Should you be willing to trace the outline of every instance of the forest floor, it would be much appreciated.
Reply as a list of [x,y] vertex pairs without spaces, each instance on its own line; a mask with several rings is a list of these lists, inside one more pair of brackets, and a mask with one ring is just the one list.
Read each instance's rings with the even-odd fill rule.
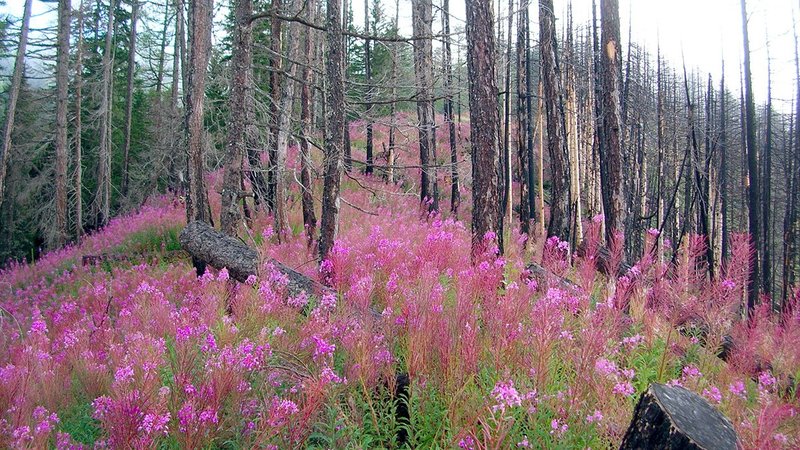
[[[749,253],[743,236],[733,240],[733,257],[718,280],[710,282],[697,267],[703,240],[688,239],[671,268],[656,255],[645,257],[622,276],[609,278],[597,271],[598,222],[586,221],[588,249],[583,256],[571,255],[567,244],[554,239],[526,239],[515,231],[506,234],[504,256],[494,256],[491,236],[487,236],[488,251],[472,265],[467,207],[457,217],[423,213],[413,189],[417,175],[408,170],[399,184],[385,184],[380,175],[364,176],[356,169],[343,179],[343,202],[338,239],[328,261],[318,264],[303,229],[298,189],[291,190],[289,232],[276,237],[269,216],[255,215],[244,241],[258,249],[264,261],[273,258],[334,287],[338,295],[285,297],[285,278],[267,264],[247,284],[233,284],[225,271],[210,270],[198,279],[177,238],[186,218],[181,198],[159,197],[71,247],[49,252],[33,264],[14,264],[0,271],[0,445],[4,448],[377,448],[607,448],[619,445],[639,396],[652,381],[681,385],[703,396],[731,420],[745,448],[799,448],[800,412],[795,381],[800,375],[800,308],[781,319],[762,306],[750,322],[740,319]],[[715,356],[726,335],[736,344],[725,362]],[[219,213],[218,175],[210,176],[212,210]],[[551,275],[532,279],[526,268],[531,261],[541,264]],[[576,287],[565,290],[557,280],[564,277]],[[413,147],[400,160],[413,163]],[[363,137],[354,132],[354,145],[361,146]],[[106,256],[86,262],[84,256]]]

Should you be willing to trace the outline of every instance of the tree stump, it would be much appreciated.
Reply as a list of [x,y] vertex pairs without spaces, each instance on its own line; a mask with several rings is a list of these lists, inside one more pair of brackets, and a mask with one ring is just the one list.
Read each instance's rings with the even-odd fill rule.
[[[227,235],[215,229],[207,223],[199,221],[193,221],[187,225],[181,233],[179,238],[182,246],[194,259],[202,261],[218,269],[226,268],[231,278],[243,283],[252,275],[258,275],[259,258],[257,251],[251,248],[237,238]],[[332,289],[289,267],[271,258],[268,263],[288,278],[287,295],[294,297],[305,291],[307,294],[320,296],[327,293],[335,293]]]
[[644,449],[737,449],[739,440],[730,421],[701,397],[685,388],[653,383],[641,397],[635,409],[632,421],[623,439],[620,450]]

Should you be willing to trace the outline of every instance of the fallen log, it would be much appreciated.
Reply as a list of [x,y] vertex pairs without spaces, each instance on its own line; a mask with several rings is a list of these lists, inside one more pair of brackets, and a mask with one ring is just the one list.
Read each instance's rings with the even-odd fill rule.
[[532,279],[536,281],[538,285],[545,289],[551,286],[556,287],[568,291],[575,291],[580,289],[580,286],[569,280],[553,273],[537,263],[532,262],[525,266],[528,274],[528,279]]
[[[180,234],[179,239],[182,246],[192,257],[218,269],[226,268],[231,278],[243,283],[251,276],[258,276],[259,261],[258,252],[238,239],[220,232],[205,222],[193,221],[186,226]],[[266,265],[271,265],[282,274],[288,278],[287,293],[291,298],[303,292],[312,295],[320,296],[328,293],[336,293],[332,289],[289,267],[274,259],[269,259]]]
[[647,449],[737,449],[739,444],[738,438],[729,420],[700,396],[682,387],[658,384],[654,383],[642,395],[637,405],[630,425],[623,439],[620,450]]

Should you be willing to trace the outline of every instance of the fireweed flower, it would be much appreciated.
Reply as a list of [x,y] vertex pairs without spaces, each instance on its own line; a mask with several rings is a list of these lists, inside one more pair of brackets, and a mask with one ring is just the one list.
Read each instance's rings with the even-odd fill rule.
[[600,410],[595,410],[593,414],[589,415],[587,415],[586,420],[587,423],[598,423],[602,421],[603,420],[603,416]]
[[746,400],[747,394],[745,384],[743,381],[739,380],[734,382],[729,385],[729,391],[733,394]]
[[475,443],[474,439],[470,436],[466,436],[459,441],[459,448],[466,450],[475,450]]
[[315,346],[314,354],[313,355],[314,359],[321,357],[331,356],[334,352],[336,348],[335,344],[330,344],[318,335],[315,335],[311,337],[314,340]]
[[718,388],[714,386],[710,386],[710,387],[703,390],[702,393],[703,397],[713,402],[718,404],[722,402],[722,397],[721,393]]
[[522,400],[518,392],[514,387],[513,380],[509,380],[506,382],[498,382],[492,391],[491,394],[498,403],[492,407],[492,411],[495,412],[499,410],[504,414],[507,407],[521,406]]

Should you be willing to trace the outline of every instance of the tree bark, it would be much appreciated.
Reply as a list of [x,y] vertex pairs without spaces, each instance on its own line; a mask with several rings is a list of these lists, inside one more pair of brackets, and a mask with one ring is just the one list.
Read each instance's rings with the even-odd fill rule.
[[231,117],[228,127],[227,147],[221,201],[221,230],[227,234],[236,237],[241,218],[240,200],[242,196],[240,190],[242,175],[242,161],[246,152],[248,121],[251,115],[247,108],[252,104],[247,100],[251,93],[252,37],[252,27],[250,19],[253,9],[252,0],[235,0],[233,4],[234,23],[229,106]]
[[746,120],[745,118],[746,137],[748,186],[747,187],[749,203],[748,210],[748,229],[754,245],[754,255],[750,261],[750,275],[748,281],[748,315],[752,314],[759,297],[759,291],[761,254],[763,246],[761,240],[761,223],[759,211],[760,199],[760,185],[756,136],[755,109],[752,87],[752,79],[751,74],[749,40],[747,20],[746,0],[741,0],[741,9],[743,29],[744,61],[745,110]]
[[624,231],[626,220],[625,203],[621,173],[621,133],[619,75],[621,61],[620,48],[619,13],[618,0],[601,0],[602,45],[601,52],[601,96],[598,100],[602,102],[602,122],[603,132],[599,147],[601,180],[606,232],[606,239],[610,244],[614,231]]
[[0,148],[0,207],[4,201],[5,181],[10,156],[11,144],[11,138],[14,127],[16,107],[19,95],[24,69],[24,62],[28,36],[31,13],[32,0],[26,0],[24,8],[19,41],[11,82],[9,89],[9,95],[2,138],[2,148]]
[[213,0],[191,0],[189,4],[190,9],[189,44],[191,50],[189,54],[186,114],[188,177],[188,190],[186,198],[187,214],[187,221],[198,220],[210,223],[212,219],[210,213],[205,181],[205,141],[203,120],[206,74],[211,46],[211,22],[213,11]]
[[467,61],[469,81],[470,131],[472,170],[472,194],[473,198],[472,219],[472,257],[484,251],[484,236],[491,231],[495,234],[502,251],[502,211],[498,196],[499,175],[498,158],[499,117],[498,104],[498,93],[495,66],[495,45],[492,27],[493,17],[490,3],[478,0],[466,0],[466,9]]
[[[270,59],[269,64],[270,70],[269,75],[270,97],[271,101],[269,110],[270,132],[268,143],[269,162],[268,163],[266,201],[267,209],[274,212],[276,197],[278,136],[279,130],[281,90],[283,70],[283,20],[273,16],[271,25],[270,40]],[[283,14],[284,4],[283,0],[273,0],[270,7],[277,16]]]
[[570,241],[569,233],[571,218],[569,184],[569,158],[564,126],[565,120],[563,107],[564,103],[560,80],[560,74],[555,27],[555,18],[552,0],[540,0],[539,4],[540,18],[540,49],[544,90],[544,98],[547,116],[547,144],[551,167],[551,178],[552,192],[550,206],[550,218],[547,229],[547,236],[557,236],[563,240]]
[[530,72],[528,53],[528,19],[529,0],[523,0],[518,17],[516,51],[517,77],[517,102],[516,106],[518,123],[517,128],[517,156],[519,161],[520,183],[520,230],[522,234],[530,235],[530,222],[533,205],[530,198],[530,192],[532,185],[530,178],[531,168],[530,148],[529,147],[530,119],[528,104],[530,100],[529,90],[530,84],[529,76]]
[[102,76],[101,97],[99,114],[100,118],[100,146],[98,156],[98,166],[97,187],[94,204],[95,212],[94,224],[96,228],[104,226],[108,223],[110,212],[111,166],[111,134],[112,104],[111,99],[113,67],[113,37],[116,5],[114,0],[110,0],[108,12],[104,51],[102,59]]
[[127,72],[126,103],[124,136],[123,155],[123,165],[122,196],[127,198],[128,194],[130,177],[129,169],[130,163],[131,135],[132,122],[134,82],[136,62],[136,48],[137,28],[139,4],[138,0],[131,0],[132,13],[131,11],[129,42],[129,54]]
[[503,129],[503,151],[501,159],[503,175],[502,178],[502,191],[500,195],[502,202],[504,221],[510,224],[512,220],[513,207],[512,172],[510,139],[511,91],[511,77],[512,39],[514,0],[508,0],[507,25],[507,36],[504,66],[505,72],[504,100],[503,117],[504,122]]
[[[289,231],[287,213],[287,193],[286,164],[291,121],[293,111],[296,67],[295,61],[299,60],[299,43],[297,39],[291,39],[288,45],[288,57],[283,65],[285,73],[281,78],[281,87],[276,146],[274,170],[275,176],[274,187],[275,191],[274,210],[275,230],[279,240],[282,241],[287,230]],[[294,37],[300,34],[299,25],[296,21],[289,24],[288,35]],[[289,9],[293,12],[297,10],[297,0],[290,0]]]
[[67,240],[69,234],[67,220],[67,172],[69,143],[68,142],[68,121],[67,117],[68,107],[68,88],[69,50],[71,15],[71,0],[60,0],[58,8],[58,40],[56,78],[56,132],[55,147],[56,173],[55,181],[56,229],[55,244],[61,247]]
[[767,70],[768,80],[767,84],[768,92],[766,110],[766,132],[762,168],[763,177],[761,205],[762,209],[761,214],[761,219],[763,220],[762,235],[762,271],[761,288],[766,295],[772,297],[771,239],[772,231],[771,211],[773,207],[771,198],[772,146],[773,120],[772,115],[771,64],[769,60],[769,47],[767,44]]
[[435,152],[434,106],[432,99],[433,78],[432,57],[432,26],[433,17],[431,0],[412,0],[413,32],[415,38],[413,42],[414,52],[414,67],[416,83],[419,145],[421,170],[421,183],[420,200],[428,205],[428,210],[438,210],[438,200],[434,187],[436,176],[435,160],[432,162],[432,156]]
[[[313,188],[310,169],[311,169],[310,136],[312,129],[312,113],[314,73],[312,69],[314,32],[309,28],[305,28],[303,40],[303,57],[301,93],[301,131],[300,150],[302,205],[304,227],[308,237],[309,247],[313,241],[316,231],[317,221],[314,209]],[[306,19],[315,19],[316,5],[316,0],[310,0],[306,8]]]
[[84,18],[84,9],[83,0],[81,0],[78,11],[77,25],[78,31],[78,39],[76,55],[74,85],[75,83],[75,139],[74,158],[75,170],[73,187],[75,199],[73,214],[76,240],[80,241],[84,231],[83,225],[82,182],[82,133],[83,129],[82,124],[82,100],[83,78],[83,62],[84,40],[83,28]]
[[329,252],[333,245],[338,229],[338,216],[340,204],[339,196],[343,161],[342,151],[344,126],[344,99],[343,54],[342,15],[341,0],[328,0],[326,16],[326,39],[327,53],[325,61],[326,86],[325,91],[325,136],[324,179],[319,248],[321,261],[326,260]]
[[[181,245],[194,259],[202,261],[218,269],[227,268],[230,277],[242,283],[246,282],[249,277],[259,275],[259,257],[257,251],[249,247],[238,239],[220,232],[204,222],[198,221],[192,221],[181,232],[179,238]],[[271,258],[265,265],[272,267],[288,277],[287,295],[291,297],[296,296],[303,292],[312,295],[322,296],[332,291],[318,282]]]
[[460,198],[459,173],[458,166],[458,153],[456,137],[456,129],[454,119],[452,58],[451,46],[450,25],[449,0],[443,0],[442,24],[444,37],[443,50],[443,60],[444,82],[445,98],[444,121],[447,126],[450,150],[451,172],[451,211],[453,215],[457,217],[461,199]]
[[[370,102],[372,98],[372,90],[371,45],[371,41],[367,38],[364,43],[365,49],[365,78],[366,90],[365,97],[366,103],[365,107],[366,133],[366,159],[365,174],[372,174],[374,169],[373,164],[373,132],[372,105]],[[370,36],[370,26],[369,15],[370,11],[369,4],[369,0],[364,0],[364,7],[365,35]]]

